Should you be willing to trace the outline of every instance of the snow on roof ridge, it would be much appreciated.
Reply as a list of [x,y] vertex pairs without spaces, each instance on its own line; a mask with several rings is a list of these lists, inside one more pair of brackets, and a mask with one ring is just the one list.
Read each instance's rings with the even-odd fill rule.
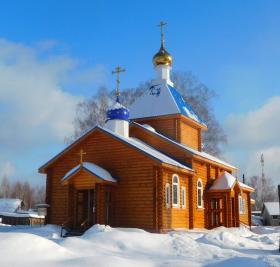
[[229,167],[234,169],[238,169],[236,167],[216,157],[205,152],[198,151],[183,144],[179,143],[156,131],[155,132],[150,130],[148,127],[145,127],[139,123],[133,121],[132,124],[135,124],[143,128],[148,130],[148,131],[157,135],[177,145],[178,146],[182,147],[182,148],[187,150],[192,153],[200,156],[211,160]]
[[99,128],[120,139],[125,142],[130,144],[144,152],[157,159],[165,163],[175,166],[191,171],[193,171],[194,170],[187,166],[182,164],[168,156],[159,151],[140,140],[139,139],[130,137],[126,138],[116,133],[109,130],[109,129],[98,126]]
[[64,181],[66,180],[75,173],[79,170],[83,168],[87,170],[96,176],[102,179],[103,180],[113,182],[117,182],[107,170],[93,163],[89,162],[84,162],[81,164],[79,164],[66,173],[62,179],[62,181]]

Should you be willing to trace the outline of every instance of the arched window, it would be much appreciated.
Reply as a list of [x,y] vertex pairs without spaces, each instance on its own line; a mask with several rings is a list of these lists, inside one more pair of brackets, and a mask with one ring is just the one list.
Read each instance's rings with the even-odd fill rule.
[[198,179],[197,184],[197,205],[199,208],[203,208],[203,185],[201,179]]
[[177,175],[173,175],[172,180],[172,201],[173,207],[179,207],[180,203],[180,194],[179,187],[180,189],[179,184],[179,177]]
[[186,208],[186,188],[185,187],[181,187],[181,195],[182,193],[181,200],[182,208]]
[[170,189],[170,184],[168,183],[166,183],[165,190],[165,196],[166,208],[169,208],[170,206],[170,194],[171,196],[170,192],[171,194]]

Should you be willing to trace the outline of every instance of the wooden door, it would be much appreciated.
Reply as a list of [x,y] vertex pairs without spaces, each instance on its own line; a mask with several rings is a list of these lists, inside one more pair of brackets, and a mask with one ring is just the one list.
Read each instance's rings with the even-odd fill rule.
[[76,228],[80,229],[81,228],[87,228],[95,224],[95,211],[96,207],[95,202],[95,190],[93,189],[88,189],[84,190],[79,190],[77,191],[76,210]]
[[210,228],[214,228],[223,225],[222,218],[223,220],[222,215],[223,210],[222,203],[222,199],[218,198],[214,198],[210,199]]

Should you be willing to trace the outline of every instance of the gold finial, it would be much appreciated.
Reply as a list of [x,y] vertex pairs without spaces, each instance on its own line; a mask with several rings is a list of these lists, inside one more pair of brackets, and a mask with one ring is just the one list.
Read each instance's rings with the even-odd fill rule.
[[160,21],[160,24],[156,26],[160,27],[161,35],[161,45],[163,48],[164,44],[164,33],[163,29],[165,25],[166,27],[167,23],[163,21]]
[[155,66],[162,65],[166,65],[171,66],[173,61],[173,59],[171,55],[165,50],[164,45],[165,40],[164,37],[164,32],[163,27],[167,25],[167,23],[162,21],[156,26],[160,27],[161,33],[161,46],[159,51],[154,55],[153,59],[153,63]]
[[116,91],[117,101],[119,100],[120,92],[119,86],[120,82],[120,74],[121,72],[125,72],[125,69],[120,67],[119,65],[115,68],[116,69],[112,71],[112,74],[116,74],[117,76],[116,83],[117,83],[116,87]]
[[78,154],[80,155],[80,163],[82,166],[83,162],[83,156],[87,154],[88,153],[84,152],[83,148],[82,150],[81,148]]

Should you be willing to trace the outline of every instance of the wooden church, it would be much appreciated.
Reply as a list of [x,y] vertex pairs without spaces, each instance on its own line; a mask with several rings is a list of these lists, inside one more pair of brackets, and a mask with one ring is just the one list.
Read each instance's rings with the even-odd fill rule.
[[183,228],[188,229],[193,228],[236,227],[242,224],[251,225],[251,211],[250,194],[254,189],[238,181],[233,175],[236,167],[202,151],[202,132],[207,130],[207,126],[186,102],[174,87],[170,77],[170,73],[173,61],[172,57],[166,50],[164,46],[164,37],[162,31],[161,46],[159,52],[152,58],[156,73],[156,78],[150,88],[128,109],[119,102],[119,75],[122,70],[119,66],[116,70],[118,76],[117,83],[117,94],[115,102],[107,112],[107,120],[104,127],[98,126],[91,129],[40,168],[38,172],[46,174],[46,203],[50,205],[47,216],[47,223],[67,225],[71,229],[84,229],[96,224],[107,224],[114,227],[133,227],[140,228],[153,232],[163,232],[173,229]]

